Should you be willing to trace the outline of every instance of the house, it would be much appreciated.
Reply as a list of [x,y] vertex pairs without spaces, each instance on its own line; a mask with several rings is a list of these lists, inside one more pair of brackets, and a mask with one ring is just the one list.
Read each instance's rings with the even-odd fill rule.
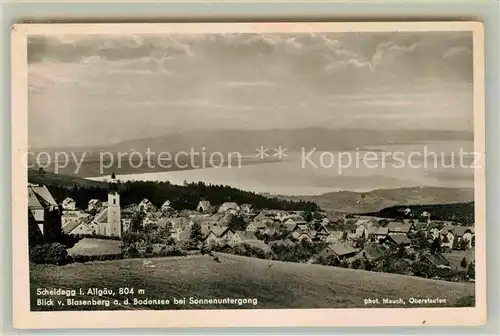
[[400,234],[406,235],[412,231],[414,230],[414,225],[413,223],[393,222],[389,222],[387,226],[389,234],[389,235]]
[[428,223],[426,222],[417,222],[415,223],[414,224],[414,228],[416,232],[425,231],[427,230],[427,227]]
[[356,227],[355,232],[357,237],[359,238],[363,237],[367,238],[371,232],[372,234],[376,229],[376,228],[373,222],[369,220],[363,219],[361,219],[356,222]]
[[387,237],[389,233],[389,229],[386,227],[379,227],[373,232],[375,240],[379,242]]
[[241,210],[237,203],[233,202],[225,202],[219,207],[218,212],[219,213],[231,213],[235,214],[239,212]]
[[468,249],[472,248],[473,232],[473,228],[465,226],[453,226],[445,226],[441,231],[441,237],[442,245],[450,248],[457,249],[461,246],[458,245],[463,241],[465,242],[465,248]]
[[292,221],[286,221],[286,222],[282,224],[282,226],[285,230],[286,231],[290,233],[298,229],[298,225],[294,222],[296,221],[290,220]]
[[424,261],[438,268],[451,268],[451,264],[442,254],[438,253],[433,253],[435,254],[428,254],[424,257]]
[[375,261],[380,259],[386,256],[390,251],[386,248],[383,247],[383,246],[376,243],[369,243],[365,245],[363,249],[360,253],[361,256],[366,259],[371,261]]
[[253,207],[251,204],[243,204],[240,206],[241,212],[245,215],[250,215],[252,213]]
[[411,244],[411,240],[405,235],[399,234],[395,234],[393,235],[388,235],[384,241],[389,244],[395,245],[395,246],[399,247],[403,247],[408,246]]
[[154,210],[154,205],[146,198],[139,203],[139,209],[145,212],[155,211]]
[[102,207],[102,201],[97,199],[92,199],[88,202],[88,206],[87,211],[90,212],[98,212]]
[[[227,226],[222,227],[218,226],[213,226],[212,228],[211,226],[209,233],[205,239],[205,244],[210,245],[216,245],[225,243],[226,239],[227,240],[232,237],[228,237],[228,236],[232,236],[232,233]],[[227,234],[229,231],[230,235]]]
[[296,238],[299,242],[304,241],[304,240],[310,242],[308,243],[312,243],[315,236],[314,232],[310,230],[301,230],[300,234],[299,232]]
[[67,225],[80,222],[82,218],[84,218],[88,216],[88,214],[83,212],[84,211],[74,210],[70,211],[66,210],[63,210],[61,217],[61,221],[63,229],[66,225]]
[[72,198],[68,197],[66,198],[65,198],[61,204],[63,209],[63,210],[67,210],[72,211],[76,210],[76,203]]
[[196,208],[196,212],[207,213],[212,211],[212,206],[210,202],[206,200],[202,200],[201,202],[200,200]]
[[264,232],[268,227],[267,223],[263,221],[254,221],[250,223],[249,223],[246,228],[246,231],[253,232]]
[[161,209],[162,211],[166,212],[174,210],[171,205],[171,202],[168,200],[167,200],[162,204]]
[[330,232],[328,228],[328,224],[326,224],[322,221],[315,226],[315,229],[316,231],[319,236],[328,236],[329,232]]
[[82,235],[90,235],[95,233],[94,231],[85,221],[81,220],[81,221],[72,223],[67,225],[63,228],[63,232],[66,234],[77,235],[81,234]]
[[256,236],[252,233],[254,232],[242,231],[240,231],[238,230],[231,235],[227,242],[227,243],[231,244],[235,243],[239,243],[244,242],[250,240],[258,240]]
[[330,243],[344,242],[347,238],[347,233],[343,232],[345,231],[340,231],[336,230],[338,231],[330,231],[328,235],[326,236],[325,241],[325,242]]
[[335,244],[330,244],[320,253],[331,255],[335,257],[339,260],[343,260],[354,256],[357,254],[358,250],[352,246],[348,244],[344,243],[333,243]]
[[38,228],[38,236],[43,238],[46,241],[53,241],[61,234],[62,230],[61,210],[59,206],[48,189],[45,185],[30,185],[28,187],[28,211],[31,215],[31,223],[28,224],[34,229]]

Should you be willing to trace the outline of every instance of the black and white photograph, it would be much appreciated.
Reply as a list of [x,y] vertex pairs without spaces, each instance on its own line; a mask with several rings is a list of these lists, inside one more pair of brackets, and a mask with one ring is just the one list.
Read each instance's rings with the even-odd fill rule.
[[20,25],[21,65],[25,72],[18,98],[19,116],[18,160],[13,190],[19,192],[14,237],[24,279],[18,287],[29,311],[42,319],[64,312],[126,312],[184,311],[183,320],[199,312],[208,320],[211,312],[271,313],[283,311],[316,315],[326,323],[329,315],[360,308],[366,322],[349,315],[345,321],[350,324],[376,323],[376,315],[425,325],[424,314],[436,323],[447,314],[465,314],[476,324],[485,316],[484,115],[481,24],[461,23],[378,24],[292,23],[211,23],[131,25]]

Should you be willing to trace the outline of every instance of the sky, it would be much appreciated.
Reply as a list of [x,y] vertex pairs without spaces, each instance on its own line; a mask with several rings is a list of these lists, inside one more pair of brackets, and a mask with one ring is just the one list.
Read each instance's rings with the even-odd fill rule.
[[109,144],[131,139],[163,135],[197,129],[265,129],[314,127],[339,128],[473,130],[472,35],[467,32],[428,32],[354,33],[259,34],[177,35],[95,36],[86,35],[30,36],[28,42],[28,82],[29,144],[34,147],[87,146]]

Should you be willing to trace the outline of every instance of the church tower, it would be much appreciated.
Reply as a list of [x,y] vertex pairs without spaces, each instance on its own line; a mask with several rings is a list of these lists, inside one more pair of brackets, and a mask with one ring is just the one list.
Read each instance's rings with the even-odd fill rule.
[[120,196],[118,192],[118,182],[116,179],[115,173],[112,173],[111,179],[108,185],[108,205],[107,224],[107,228],[106,232],[108,236],[115,236],[120,237],[122,236],[121,223],[121,215],[120,200]]

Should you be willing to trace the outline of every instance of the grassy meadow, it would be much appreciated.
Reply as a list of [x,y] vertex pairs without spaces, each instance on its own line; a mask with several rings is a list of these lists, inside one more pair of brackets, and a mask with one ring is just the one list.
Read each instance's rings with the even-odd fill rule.
[[[474,296],[474,284],[447,282],[393,274],[379,273],[332,267],[264,260],[223,254],[219,254],[219,262],[208,256],[196,256],[149,259],[134,259],[70,264],[64,266],[42,265],[32,265],[30,270],[32,310],[65,310],[144,309],[207,309],[230,308],[308,308],[403,307],[399,305],[364,305],[364,299],[386,298],[395,299],[401,298],[407,301],[410,297],[421,298],[438,298],[446,299],[446,303],[438,306],[454,306],[458,299],[467,296]],[[67,299],[64,297],[36,296],[37,288],[56,288],[85,290],[92,287],[114,289],[115,295],[106,296],[112,300],[137,299],[168,299],[189,297],[204,298],[256,298],[259,303],[255,306],[249,304],[241,306],[213,305],[177,305],[172,303],[165,305],[114,306],[104,307],[80,306],[37,306],[37,298]],[[135,288],[135,295],[121,295],[117,292],[120,287]],[[91,299],[93,295],[77,295],[76,299]],[[426,305],[412,305],[407,302],[406,307],[423,307]],[[138,289],[143,289],[144,293],[138,295]],[[427,304],[432,307],[437,305]]]

